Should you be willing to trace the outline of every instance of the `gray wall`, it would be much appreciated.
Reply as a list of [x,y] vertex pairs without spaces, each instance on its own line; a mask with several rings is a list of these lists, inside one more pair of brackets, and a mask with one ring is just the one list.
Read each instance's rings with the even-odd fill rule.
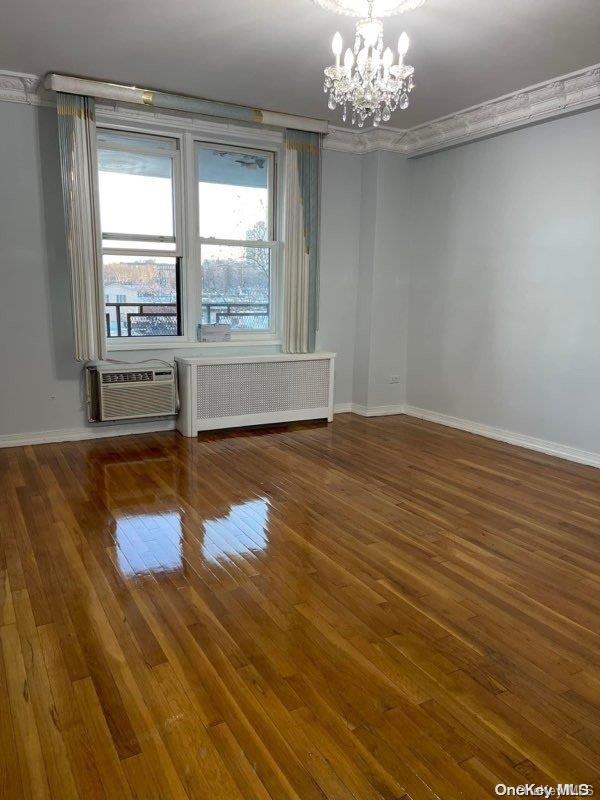
[[[0,295],[3,301],[0,317],[0,364],[3,385],[0,394],[0,436],[60,430],[77,430],[86,426],[79,365],[74,361],[69,280],[66,260],[55,109],[0,101]],[[350,403],[352,395],[356,293],[360,215],[361,158],[351,154],[324,152],[321,298],[319,347],[337,352],[336,403]],[[143,357],[172,357],[173,351],[145,351]],[[114,354],[118,359],[131,360],[141,357],[138,352]]]
[[[402,405],[406,399],[407,323],[409,273],[410,261],[404,254],[409,235],[410,207],[409,164],[405,159],[393,153],[379,151],[364,155],[362,163],[362,181],[358,287],[357,291],[356,334],[353,399],[356,404],[370,409]],[[397,382],[391,383],[392,376],[396,376]]]
[[321,267],[320,286],[319,328],[317,335],[317,349],[337,352],[335,368],[335,404],[348,404],[352,402],[356,308],[359,249],[361,186],[361,156],[327,150],[323,152],[322,181],[322,206],[320,260]]
[[[368,406],[411,405],[600,453],[600,426],[596,415],[600,404],[600,147],[600,111],[592,111],[410,162],[385,151],[362,156],[325,151],[323,167],[322,261],[319,348],[337,351],[336,403]],[[80,429],[86,425],[78,365],[74,363],[68,273],[65,254],[55,110],[2,102],[0,106],[0,292],[4,302],[0,322],[2,389],[0,393],[0,435]],[[392,374],[400,375],[400,384],[388,383]]]
[[0,359],[2,388],[0,394],[0,434],[79,428],[83,424],[84,414],[79,381],[79,368],[73,358],[73,349],[70,292],[65,251],[61,190],[57,150],[56,114],[53,110],[1,101],[0,106],[0,293],[3,311],[0,315]]
[[596,110],[468,145],[411,162],[413,184],[408,382],[408,400],[411,405],[600,453],[600,111]]

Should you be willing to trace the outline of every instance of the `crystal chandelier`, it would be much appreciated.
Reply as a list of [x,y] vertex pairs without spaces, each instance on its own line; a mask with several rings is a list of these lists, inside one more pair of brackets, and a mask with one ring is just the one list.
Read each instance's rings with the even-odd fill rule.
[[409,106],[409,95],[414,86],[414,67],[403,63],[409,46],[409,37],[404,31],[398,39],[398,56],[397,61],[391,49],[383,46],[383,22],[374,15],[386,16],[417,7],[425,0],[313,0],[320,6],[348,15],[362,15],[357,23],[353,50],[347,48],[342,61],[343,41],[339,31],[333,36],[332,48],[336,64],[325,68],[324,92],[329,94],[328,106],[332,110],[341,105],[343,121],[347,121],[349,112],[353,123],[362,128],[367,120],[372,119],[373,126],[389,121],[392,114],[398,107],[403,110]]

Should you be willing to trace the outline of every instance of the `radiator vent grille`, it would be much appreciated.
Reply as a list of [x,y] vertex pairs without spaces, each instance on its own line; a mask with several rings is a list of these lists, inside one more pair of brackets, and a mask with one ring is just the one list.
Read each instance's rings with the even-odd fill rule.
[[130,383],[126,385],[104,385],[102,391],[102,420],[111,420],[149,416],[171,415],[174,411],[174,383],[133,385]]
[[328,406],[330,360],[312,360],[197,365],[197,419],[204,419],[321,408]]

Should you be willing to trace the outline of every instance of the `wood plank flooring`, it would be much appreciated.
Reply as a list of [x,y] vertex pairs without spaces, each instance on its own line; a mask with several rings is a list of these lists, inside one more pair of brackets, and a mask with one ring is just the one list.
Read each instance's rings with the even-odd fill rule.
[[401,416],[366,419],[345,413],[329,425],[300,425],[253,434],[213,435],[193,441],[168,433],[1,450],[0,460],[0,798],[104,799],[335,800],[491,798],[496,784],[595,783],[600,793],[600,471]]

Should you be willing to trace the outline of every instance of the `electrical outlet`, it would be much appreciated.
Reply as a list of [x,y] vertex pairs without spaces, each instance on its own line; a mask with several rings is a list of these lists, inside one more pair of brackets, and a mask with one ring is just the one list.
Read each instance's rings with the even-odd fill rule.
[[390,375],[389,382],[391,384],[399,384],[400,382],[400,376],[398,375]]

